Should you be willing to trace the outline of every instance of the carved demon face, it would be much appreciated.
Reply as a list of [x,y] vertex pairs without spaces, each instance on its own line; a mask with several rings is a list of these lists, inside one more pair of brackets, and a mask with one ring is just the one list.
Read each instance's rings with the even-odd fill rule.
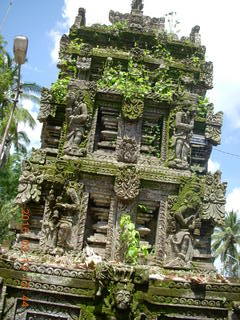
[[115,293],[115,303],[117,308],[122,310],[126,310],[129,306],[131,301],[131,293],[128,291],[124,289],[120,290]]

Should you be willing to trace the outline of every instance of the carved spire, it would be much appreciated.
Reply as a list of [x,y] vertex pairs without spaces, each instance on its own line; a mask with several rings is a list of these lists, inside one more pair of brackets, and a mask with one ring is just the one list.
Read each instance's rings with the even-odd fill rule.
[[144,7],[143,0],[132,0],[131,9],[136,11],[142,11]]

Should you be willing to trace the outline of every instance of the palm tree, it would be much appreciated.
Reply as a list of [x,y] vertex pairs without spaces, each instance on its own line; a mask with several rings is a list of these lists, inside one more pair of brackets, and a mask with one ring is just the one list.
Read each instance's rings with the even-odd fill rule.
[[[23,123],[29,126],[33,129],[36,125],[35,121],[29,112],[22,106],[18,104],[15,109],[13,115],[9,128],[7,126],[9,115],[13,107],[12,97],[16,86],[16,77],[18,73],[18,67],[12,63],[13,61],[7,52],[6,53],[1,45],[1,37],[0,39],[0,142],[4,141],[4,149],[3,154],[0,160],[0,168],[5,165],[9,156],[11,147],[14,146],[15,152],[20,153],[26,153],[26,146],[30,141],[24,131],[18,131],[18,124]],[[39,104],[40,98],[41,87],[34,83],[25,83],[21,85],[21,90],[20,101],[27,99],[35,103]],[[5,129],[7,134],[6,139],[2,140]]]
[[240,219],[238,219],[236,212],[232,211],[227,213],[225,219],[224,225],[217,227],[213,235],[213,240],[212,247],[216,257],[220,257],[220,260],[223,265],[224,270],[224,274],[231,277],[238,277],[240,270]]

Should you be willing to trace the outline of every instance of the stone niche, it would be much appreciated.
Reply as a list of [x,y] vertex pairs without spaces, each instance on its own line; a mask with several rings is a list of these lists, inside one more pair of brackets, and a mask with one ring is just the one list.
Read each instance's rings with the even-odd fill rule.
[[[19,319],[108,320],[213,319],[240,319],[240,283],[235,280],[226,279],[216,272],[213,265],[214,258],[211,251],[211,237],[215,227],[224,222],[226,183],[221,181],[221,172],[207,173],[207,164],[213,146],[220,144],[221,136],[222,112],[214,113],[214,108],[205,98],[207,90],[212,88],[212,63],[205,60],[205,47],[201,45],[200,26],[193,27],[189,36],[181,39],[165,31],[165,18],[150,18],[143,14],[143,0],[133,0],[130,13],[124,14],[110,10],[109,18],[112,25],[86,25],[85,10],[81,7],[69,34],[61,37],[59,59],[59,77],[50,89],[45,88],[42,92],[39,120],[43,123],[41,148],[33,151],[31,157],[23,162],[16,203],[21,207],[24,225],[15,229],[16,239],[11,248],[3,253],[0,260],[1,292],[0,318],[6,320]],[[120,224],[123,215],[128,215],[134,224],[139,246],[145,248],[146,255],[140,255],[131,263],[126,263],[127,244],[121,240],[122,230]]]

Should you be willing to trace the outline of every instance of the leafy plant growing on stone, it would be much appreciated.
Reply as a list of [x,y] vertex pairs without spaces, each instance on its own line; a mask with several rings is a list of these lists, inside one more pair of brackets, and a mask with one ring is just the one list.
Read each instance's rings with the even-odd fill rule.
[[140,256],[142,256],[146,257],[148,255],[148,251],[146,247],[141,245],[140,242],[140,235],[138,231],[136,230],[135,225],[131,220],[131,216],[127,214],[123,214],[120,219],[120,226],[121,232],[120,237],[123,253],[124,251],[124,259],[126,263],[133,264],[137,264],[138,261]]
[[51,89],[52,94],[54,99],[56,103],[61,104],[65,103],[67,93],[67,89],[70,79],[69,77],[65,77],[67,78],[59,79],[56,82],[52,84]]
[[207,113],[209,108],[210,102],[209,104],[209,100],[208,98],[200,97],[198,100],[197,112],[197,116],[201,118],[206,118]]

